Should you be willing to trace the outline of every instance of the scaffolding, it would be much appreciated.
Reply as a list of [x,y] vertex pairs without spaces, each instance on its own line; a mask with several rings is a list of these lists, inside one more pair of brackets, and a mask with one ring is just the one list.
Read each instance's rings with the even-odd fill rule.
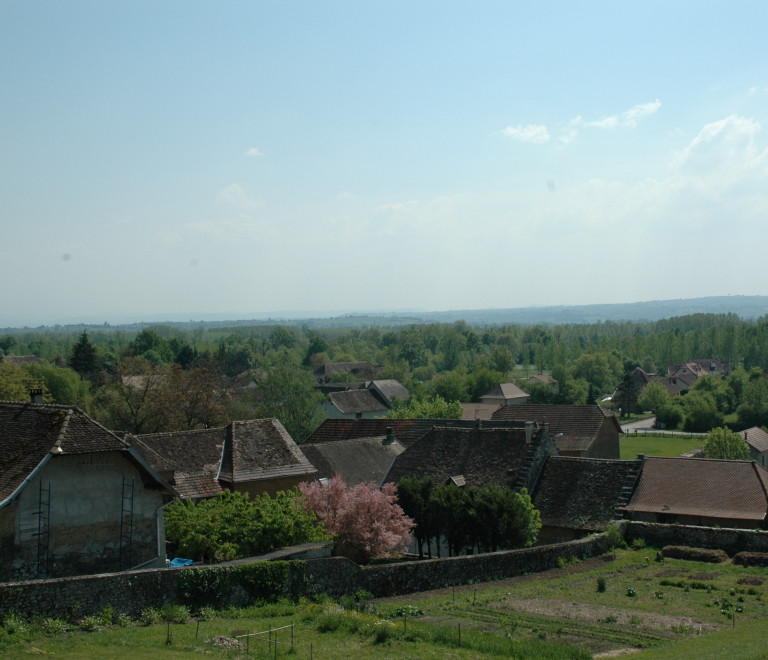
[[130,484],[124,476],[123,478],[121,504],[120,533],[119,558],[120,570],[129,570],[132,566],[132,546],[135,478],[131,479]]
[[44,579],[49,577],[50,573],[50,514],[51,492],[51,482],[49,481],[46,489],[41,479],[39,493],[37,543],[37,564],[36,575],[37,579]]

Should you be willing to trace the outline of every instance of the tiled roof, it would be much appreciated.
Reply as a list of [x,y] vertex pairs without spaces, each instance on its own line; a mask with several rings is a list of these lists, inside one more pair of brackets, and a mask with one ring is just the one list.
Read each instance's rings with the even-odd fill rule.
[[525,428],[468,429],[444,427],[435,427],[396,458],[384,482],[396,482],[405,477],[432,477],[436,483],[444,483],[453,476],[462,475],[468,485],[479,486],[490,484],[505,486],[508,481],[508,469],[513,471],[510,477],[512,481],[523,463],[530,445],[525,443]]
[[761,427],[754,427],[740,432],[740,434],[746,441],[748,445],[756,451],[760,453],[768,451],[768,434]]
[[621,432],[620,426],[612,413],[598,405],[571,406],[567,405],[525,404],[512,405],[501,407],[492,417],[493,421],[534,420],[543,425],[545,418],[549,426],[549,431],[560,451],[588,449],[596,437],[604,423],[614,424],[617,432]]
[[210,497],[223,490],[216,478],[221,460],[221,456],[226,435],[226,428],[210,429],[142,435],[129,439],[135,450],[158,472],[173,471],[173,483],[184,498],[201,498]]
[[409,390],[406,388],[396,380],[392,379],[388,379],[386,380],[375,380],[370,383],[369,387],[377,390],[385,400],[386,403],[391,406],[393,397],[397,397],[403,403],[410,395]]
[[329,394],[330,401],[334,405],[343,413],[371,412],[376,411],[388,411],[390,407],[380,400],[374,393],[366,389],[364,390],[352,390],[340,392],[333,392]]
[[500,408],[500,403],[490,403],[486,404],[482,403],[462,403],[463,414],[462,415],[462,420],[471,420],[480,419],[486,421],[490,421],[493,413]]
[[546,374],[536,374],[528,379],[526,382],[530,384],[541,383],[550,385],[559,383],[557,380]]
[[482,401],[485,397],[492,397],[508,399],[517,399],[522,398],[526,399],[530,396],[513,383],[502,383],[487,393],[480,397]]
[[347,486],[353,486],[363,482],[374,482],[378,485],[386,474],[396,456],[406,449],[400,442],[386,444],[386,436],[351,439],[334,442],[303,444],[301,449],[318,472],[316,478],[333,478],[337,473],[341,474]]
[[368,373],[373,377],[382,371],[384,367],[380,365],[376,366],[367,361],[359,361],[355,362],[325,363],[314,372],[315,377],[330,378],[333,373],[340,372],[347,372],[360,371]]
[[129,445],[76,408],[66,406],[17,402],[0,402],[0,501],[10,496],[37,467],[56,445],[60,447],[60,454],[77,454],[127,450]]
[[672,396],[676,396],[680,394],[682,390],[677,384],[673,383],[673,378],[669,376],[651,376],[653,381],[661,384],[666,389],[668,394]]
[[706,459],[649,457],[645,461],[637,488],[625,510],[630,511],[684,515],[712,518],[761,521],[765,518],[768,507],[768,499],[766,495],[767,471],[752,461],[735,461]]
[[238,421],[233,422],[228,426],[220,478],[231,483],[240,483],[293,476],[314,475],[317,471],[310,463],[277,419],[259,419],[261,420]]
[[[306,441],[302,447],[309,443],[332,442],[354,438],[383,436],[387,433],[387,428],[391,427],[397,440],[407,447],[412,444],[435,426],[444,426],[469,429],[474,428],[475,420],[441,419],[393,419],[379,418],[358,420],[346,419],[325,419]],[[483,423],[484,428],[508,428],[512,426],[524,428],[525,422],[492,421]]]
[[613,517],[628,475],[640,467],[640,461],[582,458],[560,456],[549,458],[540,476],[533,494],[533,504],[541,513],[543,526],[601,531]]

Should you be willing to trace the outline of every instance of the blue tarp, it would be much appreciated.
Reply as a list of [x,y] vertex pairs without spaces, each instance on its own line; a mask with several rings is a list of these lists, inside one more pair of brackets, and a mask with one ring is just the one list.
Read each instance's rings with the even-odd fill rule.
[[175,558],[168,563],[168,567],[181,567],[190,566],[194,565],[194,561],[190,559],[179,558]]

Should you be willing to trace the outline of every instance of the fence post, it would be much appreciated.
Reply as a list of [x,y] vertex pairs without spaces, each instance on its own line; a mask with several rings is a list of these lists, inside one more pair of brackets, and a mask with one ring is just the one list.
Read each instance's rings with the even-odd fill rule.
[[461,626],[459,622],[458,625],[458,646],[461,647]]
[[294,625],[292,622],[291,627],[291,646],[293,649],[294,645]]

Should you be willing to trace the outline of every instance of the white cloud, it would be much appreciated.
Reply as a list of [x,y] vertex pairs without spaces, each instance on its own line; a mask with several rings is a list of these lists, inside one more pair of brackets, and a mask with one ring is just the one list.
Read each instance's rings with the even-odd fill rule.
[[754,95],[758,90],[760,88],[756,87],[751,87],[753,88],[749,88],[747,96],[750,97]]
[[216,201],[232,205],[241,210],[254,210],[264,205],[260,199],[249,196],[239,183],[233,183],[222,190],[217,194]]
[[637,119],[644,116],[655,113],[661,107],[661,103],[659,99],[655,101],[636,105],[623,113],[624,124],[635,128]]
[[618,119],[616,114],[605,119],[597,121],[587,122],[584,125],[587,127],[594,127],[606,129],[611,129],[618,125]]
[[516,127],[509,126],[501,131],[503,135],[512,139],[525,142],[530,142],[536,144],[542,144],[546,142],[551,138],[545,125],[539,125],[529,124],[524,127],[520,125]]
[[277,228],[272,224],[268,222],[241,215],[234,218],[224,218],[213,221],[203,221],[190,223],[186,226],[197,233],[219,236],[223,236],[233,234],[246,234],[262,236],[273,236],[277,234]]
[[572,129],[560,137],[559,136],[559,140],[565,144],[569,144],[578,136],[578,132]]
[[410,200],[405,202],[382,205],[378,206],[375,210],[378,212],[387,211],[392,211],[396,213],[408,213],[413,211],[417,204],[417,200]]
[[655,113],[661,106],[660,99],[655,99],[657,101],[638,104],[626,111],[617,115],[613,115],[601,120],[586,122],[584,126],[608,129],[612,129],[620,124],[634,128],[637,124],[639,118]]
[[257,147],[252,147],[246,151],[244,155],[252,157],[262,156],[265,155],[256,148]]
[[568,122],[568,126],[575,126],[583,124],[583,120],[581,116],[579,115],[574,118]]

